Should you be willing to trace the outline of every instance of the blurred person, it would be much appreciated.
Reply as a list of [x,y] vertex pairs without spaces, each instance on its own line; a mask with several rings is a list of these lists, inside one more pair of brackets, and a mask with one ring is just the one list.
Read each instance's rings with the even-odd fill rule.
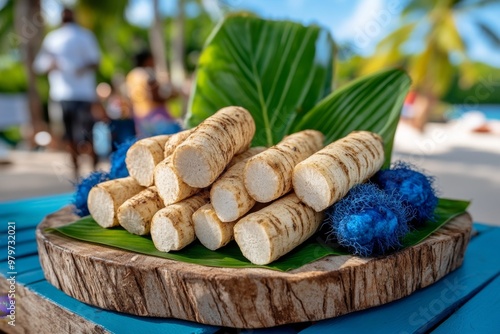
[[434,101],[427,97],[412,89],[407,95],[404,102],[403,108],[402,108],[400,121],[410,126],[419,132],[423,132],[431,111],[437,103],[437,101]]
[[135,68],[129,72],[126,78],[126,84],[129,98],[131,102],[137,135],[140,138],[163,134],[175,133],[179,131],[180,127],[176,121],[170,114],[166,106],[166,102],[177,95],[171,88],[162,86],[160,84],[156,77],[154,69],[154,60],[152,54],[148,51],[142,51],[135,56]]
[[125,79],[121,74],[115,74],[112,79],[112,83],[109,87],[110,91],[108,96],[104,97],[100,96],[102,102],[105,107],[106,115],[109,120],[108,122],[108,126],[111,133],[111,148],[113,152],[118,148],[118,146],[136,137],[135,124],[132,115],[131,106],[126,94]]
[[52,102],[57,103],[61,108],[64,127],[63,138],[70,153],[74,167],[75,179],[79,176],[78,156],[83,153],[87,153],[91,156],[94,170],[98,160],[93,148],[92,129],[96,120],[92,114],[92,106],[96,99],[95,89],[96,85],[95,73],[99,65],[100,59],[100,50],[95,36],[89,31],[78,25],[75,21],[73,11],[67,8],[62,11],[61,20],[61,26],[48,34],[43,41],[41,48],[33,64],[35,71],[41,74],[48,74],[50,89],[49,95]]

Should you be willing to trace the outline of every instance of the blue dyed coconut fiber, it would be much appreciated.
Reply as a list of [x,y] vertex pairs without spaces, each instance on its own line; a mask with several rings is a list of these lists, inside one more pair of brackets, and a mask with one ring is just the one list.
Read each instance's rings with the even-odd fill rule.
[[414,226],[420,226],[426,222],[434,220],[434,211],[437,205],[438,201],[435,190],[433,186],[434,179],[416,170],[410,165],[402,162],[398,162],[390,169],[380,171],[373,177],[373,181],[387,194],[392,194],[400,198],[404,205],[408,206],[414,213],[414,219],[409,223]]
[[385,254],[390,251],[399,249],[401,246],[400,239],[409,231],[408,222],[412,215],[397,198],[387,194],[379,189],[376,185],[367,183],[353,187],[346,196],[327,210],[325,223],[330,232],[329,237],[337,240],[340,245],[345,247],[354,254],[362,256],[376,256]]
[[130,176],[125,162],[126,154],[128,150],[137,140],[136,138],[132,138],[118,145],[116,151],[111,154],[110,160],[111,164],[110,171],[110,179],[120,178]]

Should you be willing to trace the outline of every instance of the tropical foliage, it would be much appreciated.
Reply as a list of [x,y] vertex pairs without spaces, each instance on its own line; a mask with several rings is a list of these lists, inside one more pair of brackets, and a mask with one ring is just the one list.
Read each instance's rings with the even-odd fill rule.
[[368,77],[361,78],[342,87],[338,91],[331,92],[334,44],[328,32],[316,26],[307,27],[287,21],[268,21],[249,16],[229,16],[213,33],[201,56],[194,91],[189,108],[188,125],[193,126],[226,105],[242,105],[250,111],[255,119],[257,131],[252,145],[270,146],[281,140],[284,135],[305,129],[317,129],[324,132],[327,144],[355,130],[368,130],[382,134],[386,147],[386,163],[389,163],[393,139],[403,101],[411,82],[405,72],[395,69],[381,72]]
[[[250,16],[230,16],[216,28],[206,45],[201,57],[189,114],[190,125],[195,125],[221,108],[230,105],[242,105],[250,110],[260,131],[255,138],[254,145],[273,145],[288,133],[310,128],[322,130],[328,143],[355,130],[370,130],[382,135],[386,144],[386,166],[390,160],[393,139],[401,107],[411,82],[405,72],[397,69],[387,70],[355,80],[331,93],[334,43],[327,32],[317,27],[307,27],[287,21],[268,21]],[[144,254],[197,264],[225,267],[257,267],[244,258],[234,242],[217,251],[210,251],[197,242],[180,251],[167,253],[157,251],[150,237],[133,235],[121,228],[103,229],[89,216],[74,223],[54,229],[59,233],[85,241],[102,244]],[[346,250],[325,242],[321,237],[316,235],[274,263],[262,267],[278,270],[291,270],[326,256],[347,254]],[[468,202],[441,199],[435,212],[436,218],[411,232],[401,243],[406,247],[417,244],[467,208]]]
[[[378,44],[375,54],[366,61],[362,73],[369,73],[378,69],[397,65],[406,67],[413,81],[414,88],[418,90],[423,94],[439,97],[443,96],[456,78],[455,74],[458,70],[458,78],[462,86],[469,86],[477,80],[479,74],[469,58],[469,50],[463,36],[460,31],[457,19],[459,15],[471,18],[484,38],[489,41],[492,47],[500,47],[500,38],[486,21],[480,19],[473,11],[481,7],[485,7],[496,2],[487,0],[470,1],[464,0],[444,0],[440,1],[428,0],[411,0],[405,4],[398,27]],[[406,43],[411,40],[413,44],[422,45],[420,50],[405,51]]]
[[300,24],[287,21],[268,21],[253,17],[243,16],[230,16],[216,30],[207,44],[199,60],[195,90],[192,97],[188,121],[189,125],[195,125],[224,106],[233,105],[241,105],[251,111],[257,125],[257,131],[253,145],[273,145],[282,139],[289,131],[294,119],[299,118],[331,90],[334,45],[329,33],[317,27],[305,27]]
[[[127,21],[125,14],[129,1],[125,0],[112,1],[78,0],[74,4],[78,22],[83,26],[93,31],[97,38],[101,47],[102,59],[98,73],[99,81],[111,82],[113,75],[128,72],[133,66],[133,55],[149,46],[148,27],[135,26]],[[28,84],[26,73],[22,68],[23,51],[20,47],[20,40],[15,29],[15,21],[22,22],[23,17],[15,17],[22,14],[16,12],[16,3],[26,2],[28,0],[6,0],[5,4],[0,9],[0,74],[0,92],[25,92]],[[182,0],[183,8],[196,8],[191,11],[192,15],[186,15],[184,22],[184,35],[183,62],[188,72],[194,71],[197,59],[206,38],[215,24],[203,7],[199,0]],[[175,27],[177,23],[172,17],[166,16],[162,30],[168,59],[173,59],[173,47],[170,46],[179,29]],[[48,88],[46,80],[39,80],[38,87],[41,91],[41,97],[46,100]],[[55,27],[43,25],[38,28],[43,32],[49,31]]]

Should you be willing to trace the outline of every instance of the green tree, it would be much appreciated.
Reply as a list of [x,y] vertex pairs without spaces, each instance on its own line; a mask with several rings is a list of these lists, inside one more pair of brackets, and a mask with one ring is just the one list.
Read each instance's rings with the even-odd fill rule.
[[[110,82],[115,74],[123,74],[132,69],[133,54],[153,45],[164,50],[164,58],[156,61],[165,64],[165,69],[170,69],[178,87],[182,87],[182,80],[189,78],[188,74],[194,71],[197,61],[197,56],[201,51],[206,38],[216,23],[211,19],[200,0],[177,0],[176,13],[169,13],[161,18],[157,1],[155,17],[160,19],[161,23],[147,28],[136,26],[127,21],[125,14],[127,8],[130,4],[129,0],[104,1],[99,0],[77,0],[71,5],[75,10],[77,21],[95,34],[101,47],[102,59],[97,75],[98,80]],[[32,59],[38,50],[40,43],[47,32],[57,27],[46,26],[42,19],[43,9],[41,0],[7,0],[0,9],[0,92],[28,92],[34,126],[38,130],[44,127],[42,103],[47,103],[48,82],[45,76],[35,77],[31,67]],[[161,39],[160,43],[151,41],[151,30],[155,30],[156,41]],[[177,114],[181,114],[179,105]]]
[[[422,128],[425,123],[430,112],[439,100],[449,89],[457,69],[461,86],[469,86],[476,81],[478,75],[468,55],[468,48],[457,27],[457,15],[471,15],[473,10],[486,6],[494,2],[490,0],[469,1],[465,0],[410,0],[404,8],[401,17],[401,25],[379,42],[374,56],[367,59],[362,69],[362,73],[369,73],[387,66],[405,66],[413,80],[413,89],[417,91],[424,101],[421,105],[423,109],[420,113],[422,118],[417,121],[417,126]],[[476,19],[475,23],[485,39],[489,40],[496,46],[500,46],[500,39],[493,30],[487,24]],[[408,53],[403,49],[404,43],[410,40],[422,42],[423,48],[415,53]]]
[[27,80],[27,87],[28,104],[32,128],[30,139],[31,144],[34,145],[33,135],[40,131],[45,130],[47,127],[44,121],[43,112],[40,96],[38,92],[37,85],[36,75],[31,65],[38,51],[43,34],[44,23],[41,13],[41,7],[40,0],[23,0],[13,1],[11,0],[7,2],[2,10],[2,17],[6,18],[7,24],[12,24],[9,26],[2,26],[1,29],[3,43],[7,43],[8,49],[16,48],[20,54],[20,58],[23,64]]

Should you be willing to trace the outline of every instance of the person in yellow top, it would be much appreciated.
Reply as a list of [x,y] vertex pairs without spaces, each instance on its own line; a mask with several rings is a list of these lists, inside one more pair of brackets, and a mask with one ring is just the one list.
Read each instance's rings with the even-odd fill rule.
[[141,138],[163,134],[168,134],[177,132],[181,130],[180,126],[167,110],[166,101],[176,96],[171,92],[164,92],[161,88],[156,78],[154,70],[154,61],[152,55],[149,51],[143,51],[135,56],[136,67],[130,71],[126,78],[126,84],[129,98],[132,105],[133,118],[134,118],[137,136]]

